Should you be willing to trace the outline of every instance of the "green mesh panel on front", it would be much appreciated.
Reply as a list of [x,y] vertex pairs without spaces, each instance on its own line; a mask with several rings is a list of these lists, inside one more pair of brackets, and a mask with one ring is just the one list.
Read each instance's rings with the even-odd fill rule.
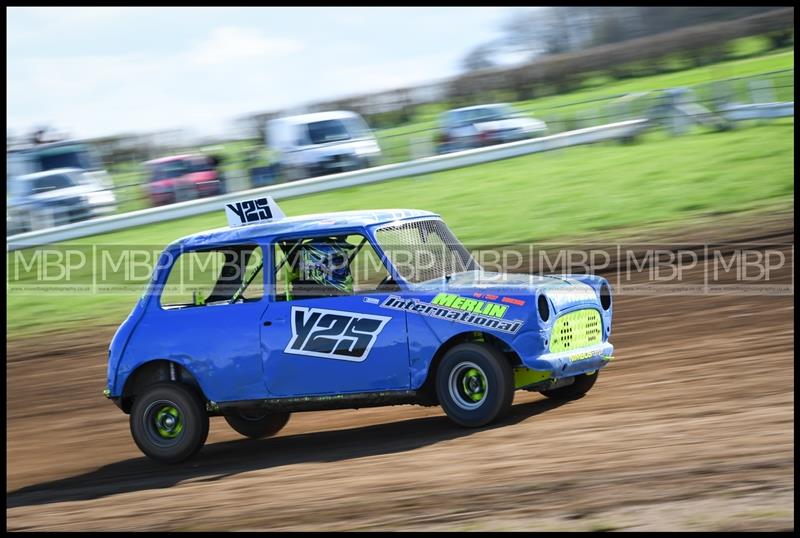
[[556,320],[551,335],[550,352],[561,352],[597,344],[602,341],[602,324],[599,312],[593,309],[584,309],[564,315]]

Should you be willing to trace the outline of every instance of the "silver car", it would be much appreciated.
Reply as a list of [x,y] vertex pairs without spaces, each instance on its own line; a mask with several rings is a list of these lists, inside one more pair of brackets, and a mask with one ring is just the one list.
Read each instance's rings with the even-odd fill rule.
[[60,168],[8,178],[7,219],[7,233],[11,235],[71,223],[114,212],[116,208],[116,199],[113,192],[83,170],[76,168]]
[[543,135],[547,132],[546,122],[523,115],[507,104],[487,104],[460,108],[447,111],[440,118],[440,131],[437,147],[438,153],[442,153],[525,139]]

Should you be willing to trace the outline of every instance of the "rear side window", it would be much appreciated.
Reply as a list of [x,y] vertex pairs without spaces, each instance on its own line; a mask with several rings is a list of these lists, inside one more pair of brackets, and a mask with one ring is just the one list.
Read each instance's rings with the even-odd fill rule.
[[38,178],[33,181],[33,193],[36,194],[75,186],[75,184],[70,177],[64,174],[56,174]]
[[7,158],[7,177],[10,178],[20,176],[29,173],[33,172],[30,165],[30,161],[26,161],[21,157],[16,157],[12,158]]
[[174,263],[161,294],[161,305],[165,308],[195,307],[231,304],[258,301],[264,296],[263,271],[263,257],[261,248],[256,245],[237,245],[182,253]]
[[60,168],[77,168],[85,170],[99,169],[99,164],[86,147],[78,145],[76,146],[64,146],[44,149],[37,153],[40,171],[54,170]]
[[189,160],[188,170],[190,173],[208,171],[214,170],[214,165],[211,159],[207,157],[198,157]]
[[30,181],[11,179],[8,183],[10,196],[23,196],[29,194],[30,190],[32,186]]
[[177,160],[154,165],[151,181],[157,181],[180,177],[188,172],[188,164],[181,160]]

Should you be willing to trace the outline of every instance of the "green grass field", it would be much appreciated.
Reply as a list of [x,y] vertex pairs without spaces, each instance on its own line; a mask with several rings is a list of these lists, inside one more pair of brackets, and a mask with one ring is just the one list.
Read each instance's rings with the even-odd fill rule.
[[[605,104],[591,101],[608,97],[680,86],[704,85],[717,80],[758,75],[793,68],[794,50],[767,51],[767,39],[757,36],[734,40],[730,45],[733,59],[698,68],[690,68],[679,59],[665,61],[675,62],[675,71],[665,74],[617,80],[602,74],[589,78],[575,91],[513,103],[518,110],[544,120],[555,129],[559,130],[582,116],[605,114]],[[433,136],[433,131],[437,126],[438,116],[448,108],[444,103],[419,106],[410,122],[400,126],[374,130],[383,151],[383,163],[403,162],[411,158],[411,145],[416,143],[427,145]],[[138,184],[146,180],[140,163],[130,162],[115,167],[110,173],[116,186],[127,186],[117,191],[120,213],[150,207],[144,189]],[[222,144],[214,149],[226,159],[223,168],[228,173],[240,165],[246,152],[255,146],[261,154],[260,165],[267,164],[271,156],[260,140],[248,141],[234,141]],[[775,83],[782,86],[790,79],[792,85],[775,89],[776,99],[793,99],[793,74],[784,72]],[[746,98],[746,81],[734,83],[736,94]],[[496,100],[503,101],[511,100],[510,96],[498,95]],[[699,98],[705,98],[706,89],[699,87]],[[592,123],[606,123],[601,118]],[[774,74],[764,78],[775,78]]]
[[[705,85],[718,80],[759,75],[793,68],[794,50],[722,62],[699,68],[693,68],[665,74],[621,80],[611,80],[604,77],[586,83],[582,89],[573,92],[512,103],[516,109],[544,120],[555,127],[562,121],[571,120],[577,116],[603,114],[605,105],[594,101],[605,97],[677,87]],[[416,139],[424,140],[432,135],[429,130],[437,128],[439,115],[448,108],[442,104],[424,106],[411,123],[394,128],[378,130],[376,134],[388,162],[400,162],[410,158],[410,144]],[[776,99],[793,100],[793,76],[791,76],[792,86],[775,89]],[[734,84],[737,95],[746,98],[746,81]],[[701,88],[700,100],[706,97],[705,88]],[[780,80],[785,86],[787,74],[783,73]],[[763,78],[776,78],[772,75]]]
[[[596,234],[606,240],[620,234],[661,223],[676,223],[698,216],[792,206],[794,191],[794,121],[790,118],[761,124],[739,125],[734,131],[715,133],[699,129],[684,137],[671,138],[662,133],[650,133],[633,146],[610,143],[565,149],[432,174],[280,201],[281,207],[290,215],[331,211],[406,207],[424,209],[440,213],[463,243],[504,244],[516,241],[539,241]],[[63,327],[120,322],[135,302],[140,289],[127,295],[59,294],[20,295],[10,289],[7,293],[7,330],[10,337]],[[221,208],[219,212],[135,228],[75,241],[71,244],[89,246],[93,244],[150,245],[158,252],[166,243],[187,234],[227,224]],[[92,273],[88,270],[79,273],[73,284],[92,283]],[[8,253],[9,275],[15,270],[15,253]]]

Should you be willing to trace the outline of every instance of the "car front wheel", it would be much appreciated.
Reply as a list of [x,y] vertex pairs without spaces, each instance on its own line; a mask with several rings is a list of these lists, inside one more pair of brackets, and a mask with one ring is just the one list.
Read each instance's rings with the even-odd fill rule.
[[464,343],[456,346],[447,352],[439,366],[436,377],[436,387],[438,399],[449,418],[459,425],[466,427],[480,427],[499,419],[509,411],[514,396],[513,373],[507,360],[495,349],[479,343]]
[[196,392],[181,384],[169,382],[163,382],[155,384],[136,397],[130,415],[130,427],[134,441],[144,454],[154,460],[165,463],[178,463],[191,457],[201,449],[207,438],[209,427],[209,421],[204,404]]
[[289,412],[270,413],[247,410],[237,410],[225,416],[225,419],[232,429],[244,436],[253,439],[258,439],[270,436],[279,432],[286,424],[291,416]]

